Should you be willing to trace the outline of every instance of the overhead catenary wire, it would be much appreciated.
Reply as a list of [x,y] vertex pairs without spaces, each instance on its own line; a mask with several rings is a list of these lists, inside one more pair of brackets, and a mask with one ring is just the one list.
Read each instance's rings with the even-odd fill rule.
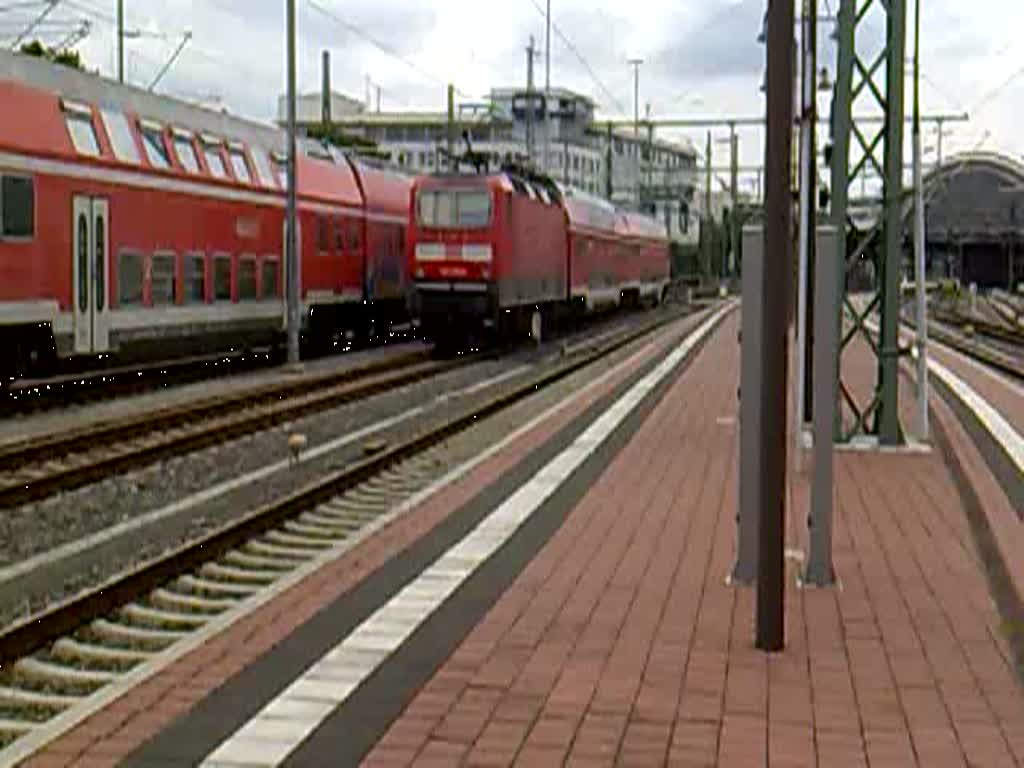
[[[368,42],[379,50],[401,62],[421,76],[440,85],[447,85],[446,81],[416,63],[390,46],[378,39],[356,24],[342,17],[335,12],[316,0],[306,0],[306,4],[312,9]],[[464,98],[472,98],[472,96],[463,91],[456,86],[454,91]]]
[[[629,112],[597,76],[587,60],[578,50],[552,19],[551,26],[555,33],[573,54],[586,70],[591,78],[598,87],[609,99],[622,114]],[[539,4],[536,0],[529,0],[540,15],[546,19],[547,13]]]

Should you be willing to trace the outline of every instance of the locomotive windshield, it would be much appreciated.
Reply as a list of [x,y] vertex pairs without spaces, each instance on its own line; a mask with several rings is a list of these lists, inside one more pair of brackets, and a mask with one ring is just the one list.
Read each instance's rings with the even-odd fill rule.
[[434,228],[479,228],[488,227],[491,219],[491,198],[488,190],[471,190],[435,189],[433,190],[419,190],[417,197],[417,208],[418,220],[421,225]]

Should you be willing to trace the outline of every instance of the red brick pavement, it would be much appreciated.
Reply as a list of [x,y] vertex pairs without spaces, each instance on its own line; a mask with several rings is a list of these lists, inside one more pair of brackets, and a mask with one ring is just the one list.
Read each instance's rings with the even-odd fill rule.
[[[796,565],[790,561],[786,611],[787,649],[768,657],[752,647],[754,591],[725,584],[734,552],[737,442],[735,388],[739,358],[734,317],[720,331],[568,517],[563,526],[403,712],[367,759],[366,765],[492,765],[867,766],[1024,765],[1024,703],[957,490],[941,455],[842,454],[837,461],[837,508],[834,551],[840,589],[795,589]],[[789,545],[799,547],[806,537],[797,523],[806,513],[806,482],[794,482]]]
[[518,438],[504,449],[373,534],[337,560],[325,566],[147,680],[90,717],[27,761],[25,766],[113,766],[224,682],[275,646],[297,626],[356,585],[511,468],[620,383],[628,379],[642,363],[663,356],[686,329],[692,329],[702,317],[677,322],[629,358],[626,365],[596,387],[567,403],[557,414]]

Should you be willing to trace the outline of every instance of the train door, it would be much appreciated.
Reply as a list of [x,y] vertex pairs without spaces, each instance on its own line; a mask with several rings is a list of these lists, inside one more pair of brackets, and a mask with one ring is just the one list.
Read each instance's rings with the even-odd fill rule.
[[106,352],[109,348],[109,278],[107,271],[109,240],[109,209],[107,199],[75,196],[73,202],[72,242],[74,322],[74,349],[76,354],[92,354]]

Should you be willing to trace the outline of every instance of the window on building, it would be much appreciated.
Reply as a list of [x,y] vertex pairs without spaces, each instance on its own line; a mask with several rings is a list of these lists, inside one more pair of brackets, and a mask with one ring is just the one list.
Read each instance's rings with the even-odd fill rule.
[[158,169],[170,169],[170,156],[165,142],[162,128],[155,124],[142,124],[141,129],[142,139],[147,158],[151,166]]
[[247,184],[252,183],[252,179],[249,169],[245,154],[244,149],[234,147],[229,149],[229,155],[235,178]]
[[101,116],[107,133],[110,139],[113,151],[116,158],[122,161],[138,164],[140,160],[137,147],[128,120],[122,112],[111,109],[101,109]]
[[231,301],[231,257],[225,254],[221,254],[214,257],[214,299],[218,301]]
[[3,175],[0,179],[0,237],[19,238],[30,238],[34,236],[34,184],[31,176]]
[[572,169],[575,171],[579,171],[580,167],[580,159],[578,155],[572,155]]
[[239,259],[238,268],[238,297],[240,301],[253,300],[257,299],[257,283],[256,278],[257,272],[256,261],[255,257],[249,256],[243,256]]
[[263,261],[261,267],[261,289],[260,293],[262,299],[273,299],[277,297],[277,291],[279,264],[277,260],[268,258]]
[[185,255],[183,268],[184,292],[184,303],[204,303],[206,298],[205,285],[205,257],[201,254],[191,253]]
[[191,139],[191,135],[186,133],[175,134],[174,142],[174,146],[180,162],[187,172],[194,174],[198,173],[200,169],[197,156]]
[[65,117],[68,130],[76,151],[84,155],[96,157],[100,155],[100,147],[93,123],[91,111],[86,108],[66,108]]
[[153,255],[152,259],[151,280],[151,292],[152,302],[154,306],[175,304],[175,258],[173,254],[162,253]]

